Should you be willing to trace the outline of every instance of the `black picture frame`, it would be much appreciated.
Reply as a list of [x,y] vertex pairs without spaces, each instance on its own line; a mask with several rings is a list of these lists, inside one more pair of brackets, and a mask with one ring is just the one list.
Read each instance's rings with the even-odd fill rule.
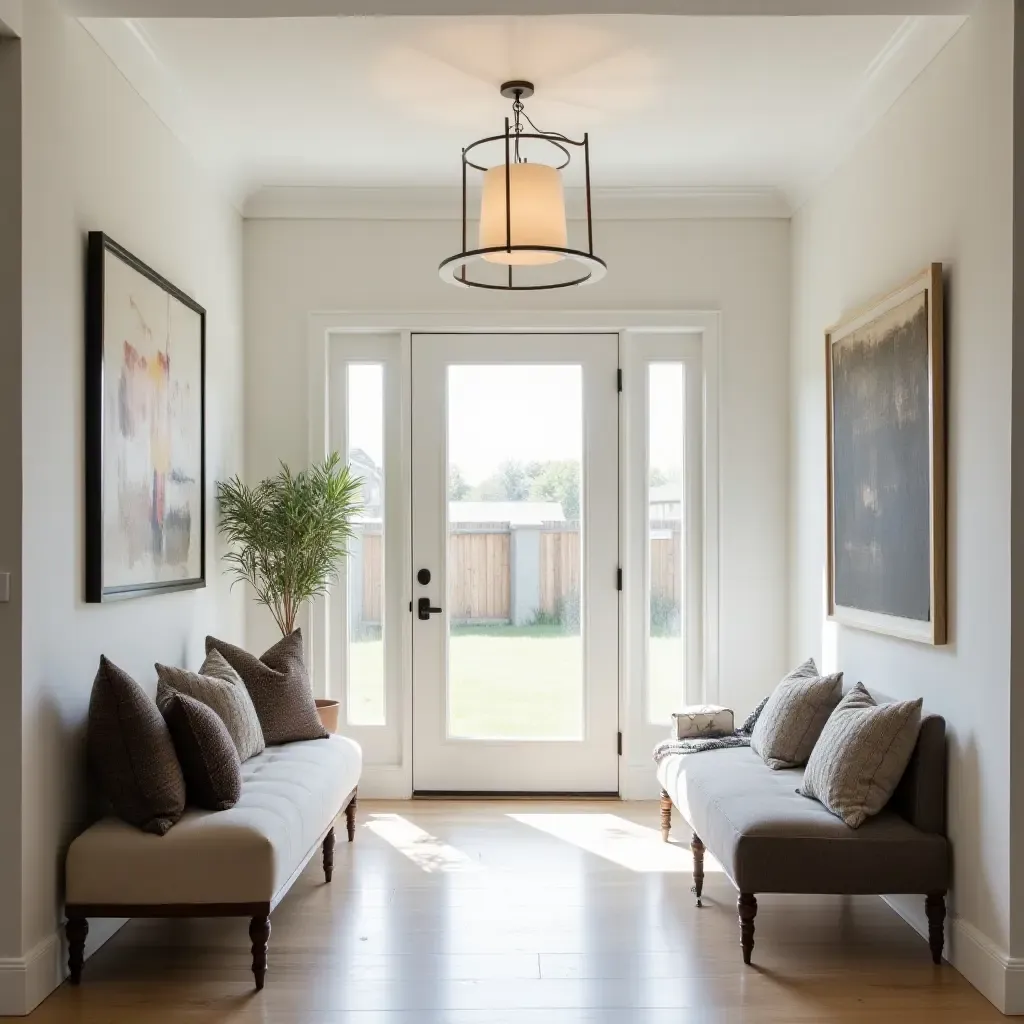
[[[193,299],[103,232],[91,230],[88,234],[86,263],[85,374],[85,597],[87,603],[101,603],[135,597],[198,589],[206,586],[206,349],[206,310]],[[104,578],[104,488],[106,460],[104,399],[106,383],[105,348],[106,260],[109,253],[199,316],[199,376],[200,380],[199,415],[200,465],[199,488],[199,574],[188,578],[113,585]]]

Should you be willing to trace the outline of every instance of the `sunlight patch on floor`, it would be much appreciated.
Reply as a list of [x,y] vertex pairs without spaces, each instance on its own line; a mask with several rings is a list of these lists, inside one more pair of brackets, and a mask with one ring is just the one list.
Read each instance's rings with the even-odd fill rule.
[[[637,873],[692,873],[692,857],[689,848],[662,842],[660,832],[612,814],[578,813],[531,813],[509,814],[510,818],[560,839]],[[721,871],[721,866],[709,855],[705,855],[705,872]]]
[[467,855],[420,828],[400,815],[392,813],[375,813],[368,816],[366,827],[401,853],[427,873],[462,873],[482,870],[480,864]]

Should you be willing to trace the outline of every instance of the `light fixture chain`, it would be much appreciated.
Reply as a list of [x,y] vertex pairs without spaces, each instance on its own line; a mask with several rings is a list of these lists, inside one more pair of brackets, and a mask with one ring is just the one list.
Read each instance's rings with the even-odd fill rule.
[[515,160],[517,164],[523,162],[520,155],[519,137],[522,133],[524,129],[522,124],[521,117],[524,111],[524,105],[522,101],[522,95],[521,91],[516,91],[515,95],[516,97],[513,103],[515,140]]

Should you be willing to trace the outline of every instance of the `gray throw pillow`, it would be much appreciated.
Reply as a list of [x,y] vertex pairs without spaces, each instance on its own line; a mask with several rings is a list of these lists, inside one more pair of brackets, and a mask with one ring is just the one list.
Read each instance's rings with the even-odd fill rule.
[[301,630],[296,630],[280,640],[259,658],[239,648],[210,636],[206,638],[206,652],[218,650],[241,678],[252,700],[267,744],[271,745],[303,740],[325,738],[329,735],[320,720],[304,663]]
[[87,748],[91,768],[114,812],[125,821],[147,832],[163,835],[180,819],[185,805],[185,783],[168,728],[152,698],[126,673],[102,656],[88,705]]
[[905,771],[917,741],[921,718],[922,699],[878,705],[861,683],[857,683],[843,698],[829,719],[809,759],[800,790],[802,794],[816,799],[852,828],[858,828],[868,817],[878,814],[890,799]]
[[768,699],[756,722],[751,737],[751,747],[764,761],[769,768],[778,769],[797,767],[806,763],[826,722],[842,696],[842,672],[821,677],[812,658],[808,659],[780,682]]
[[214,711],[224,723],[242,761],[262,752],[265,748],[265,739],[255,707],[241,678],[218,651],[212,649],[196,674],[183,669],[156,664],[158,683],[156,698],[157,705],[165,715],[169,704],[175,693],[183,693],[201,702]]
[[242,784],[241,763],[237,749],[222,719],[206,704],[183,693],[172,693],[164,712],[185,780],[188,803],[204,809],[218,811],[233,807],[239,799]]

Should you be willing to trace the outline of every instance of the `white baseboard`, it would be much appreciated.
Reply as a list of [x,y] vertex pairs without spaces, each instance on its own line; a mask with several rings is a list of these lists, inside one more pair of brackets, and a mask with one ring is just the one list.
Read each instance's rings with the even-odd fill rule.
[[659,800],[661,792],[661,787],[657,780],[653,763],[649,761],[641,765],[634,765],[622,764],[620,771],[620,795],[622,800],[637,801]]
[[[1024,959],[1011,957],[994,942],[969,922],[951,915],[946,919],[946,944],[943,957],[1003,1013],[1009,1015],[1024,1015]],[[928,930],[923,897],[887,897],[882,899],[923,937],[927,940]]]
[[401,800],[410,799],[412,795],[412,783],[409,771],[403,766],[365,765],[357,788],[359,799]]
[[[412,798],[412,782],[409,772],[402,766],[364,766],[359,783],[359,799],[406,800]],[[650,764],[640,767],[624,768],[620,777],[620,794],[622,800],[658,800],[661,790]]]
[[[54,932],[22,957],[0,958],[0,1016],[24,1016],[30,1013],[59,986],[67,975],[65,945],[60,932]],[[118,919],[102,919],[91,923],[85,953],[87,959],[126,923]]]
[[27,1014],[60,983],[60,976],[52,973],[60,959],[61,943],[58,935],[54,933],[22,957],[10,957],[0,958],[0,1015],[22,1016]]
[[[359,784],[359,798],[364,799],[397,800],[411,799],[412,794],[412,782],[410,774],[404,766],[365,765]],[[620,776],[620,799],[643,801],[659,799],[661,790],[651,763],[635,766],[623,766]]]

